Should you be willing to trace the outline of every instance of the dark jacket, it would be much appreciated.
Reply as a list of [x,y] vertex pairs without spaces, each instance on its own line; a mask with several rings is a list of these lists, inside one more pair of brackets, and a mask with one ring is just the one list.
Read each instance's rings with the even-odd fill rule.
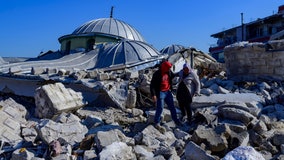
[[[160,94],[160,86],[162,79],[161,69],[160,69],[156,71],[153,75],[151,80],[150,87],[151,96],[154,97],[152,96],[157,96],[158,99],[160,95],[159,92]],[[167,74],[169,75],[170,83],[169,81],[170,85],[171,91],[173,87],[172,84],[172,80],[175,76],[173,72],[171,71]]]

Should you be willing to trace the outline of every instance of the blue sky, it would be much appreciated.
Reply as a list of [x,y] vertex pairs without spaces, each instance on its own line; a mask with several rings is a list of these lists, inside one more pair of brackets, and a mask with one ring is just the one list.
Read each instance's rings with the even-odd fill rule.
[[113,18],[124,21],[139,31],[147,42],[159,50],[171,44],[179,44],[187,47],[191,46],[208,54],[208,49],[211,45],[216,43],[216,39],[209,36],[213,34],[229,28],[238,26],[241,22],[241,13],[244,13],[244,23],[250,22],[259,18],[263,18],[277,12],[280,5],[284,5],[284,0],[205,0],[201,1],[193,0],[120,0],[0,0],[0,18],[1,22],[0,29],[0,57],[37,57],[41,51],[45,52],[49,50],[55,51],[60,49],[60,44],[57,39],[64,35],[70,34],[78,27],[88,21],[100,18],[109,18],[111,6],[114,6]]

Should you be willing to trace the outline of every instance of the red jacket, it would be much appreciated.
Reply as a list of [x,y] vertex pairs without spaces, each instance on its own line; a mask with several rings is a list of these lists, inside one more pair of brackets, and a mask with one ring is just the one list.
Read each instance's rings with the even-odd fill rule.
[[172,65],[169,62],[165,61],[167,62],[163,62],[160,67],[153,75],[151,80],[150,87],[151,96],[157,96],[158,99],[160,97],[159,92],[161,91],[162,75],[162,74],[166,74],[168,75],[169,83],[169,89],[172,90],[172,79],[173,79],[175,75],[174,74],[170,69]]

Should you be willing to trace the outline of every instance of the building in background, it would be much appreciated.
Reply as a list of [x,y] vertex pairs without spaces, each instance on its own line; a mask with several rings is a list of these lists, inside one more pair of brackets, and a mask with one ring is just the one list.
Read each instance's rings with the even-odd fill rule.
[[[284,35],[284,5],[282,5],[278,7],[278,11],[277,13],[270,16],[268,16],[264,18],[258,18],[257,20],[247,23],[243,23],[243,20],[242,21],[241,25],[213,34],[210,36],[217,39],[217,44],[214,45],[209,48],[209,54],[213,57],[218,61],[220,62],[224,62],[224,57],[223,50],[225,46],[238,42],[242,41],[255,42],[261,42],[265,43],[270,40],[281,39],[283,39]],[[243,15],[241,12],[241,18],[243,19]]]

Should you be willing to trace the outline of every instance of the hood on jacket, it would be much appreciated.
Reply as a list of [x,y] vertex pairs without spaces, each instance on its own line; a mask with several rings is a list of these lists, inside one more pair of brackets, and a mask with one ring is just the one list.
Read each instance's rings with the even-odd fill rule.
[[189,74],[191,71],[191,66],[187,63],[186,62],[183,66],[183,73],[185,76]]
[[183,66],[183,68],[188,68],[190,71],[191,67],[191,66],[187,63],[186,62]]
[[166,61],[162,63],[161,66],[161,71],[162,73],[166,73],[169,72],[169,71],[172,66],[172,64],[170,62]]

